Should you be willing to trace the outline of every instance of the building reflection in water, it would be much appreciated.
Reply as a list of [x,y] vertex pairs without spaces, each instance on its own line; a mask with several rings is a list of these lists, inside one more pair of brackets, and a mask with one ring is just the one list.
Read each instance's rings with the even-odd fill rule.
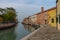
[[24,28],[29,31],[32,32],[36,29],[32,26],[30,25],[27,25],[23,24]]
[[0,40],[15,40],[16,36],[14,32],[15,28],[9,28],[11,29],[0,30]]

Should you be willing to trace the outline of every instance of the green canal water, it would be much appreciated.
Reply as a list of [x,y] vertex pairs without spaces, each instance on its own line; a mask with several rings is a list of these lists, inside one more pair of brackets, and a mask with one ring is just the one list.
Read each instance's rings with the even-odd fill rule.
[[22,25],[21,23],[18,23],[18,25],[12,28],[7,29],[3,30],[0,30],[0,40],[19,40],[30,33],[35,30],[35,29],[30,26],[26,25]]

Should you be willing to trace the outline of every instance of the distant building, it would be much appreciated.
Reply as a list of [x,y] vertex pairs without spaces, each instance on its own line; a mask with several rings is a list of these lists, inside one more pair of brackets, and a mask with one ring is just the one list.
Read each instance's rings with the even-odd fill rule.
[[29,21],[30,24],[35,24],[37,20],[37,15],[33,15],[29,17],[29,18],[30,23]]
[[22,23],[28,24],[29,23],[29,19],[28,18],[24,18],[23,22]]

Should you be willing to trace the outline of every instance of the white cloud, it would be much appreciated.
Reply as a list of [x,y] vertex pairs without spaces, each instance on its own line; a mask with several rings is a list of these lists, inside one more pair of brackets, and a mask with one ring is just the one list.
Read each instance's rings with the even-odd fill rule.
[[[40,12],[40,8],[41,6],[45,7],[45,9],[52,7],[55,5],[55,1],[49,0],[0,0],[0,7],[4,8],[7,7],[14,7],[17,11],[19,16],[17,17],[20,19],[21,19],[30,15],[32,15],[38,12]],[[21,17],[20,18],[20,16],[21,16]]]
[[39,8],[41,6],[33,5],[25,4],[13,3],[2,3],[2,6],[0,3],[0,7],[5,8],[5,7],[9,7],[20,8],[21,7],[26,8],[30,7],[35,8]]

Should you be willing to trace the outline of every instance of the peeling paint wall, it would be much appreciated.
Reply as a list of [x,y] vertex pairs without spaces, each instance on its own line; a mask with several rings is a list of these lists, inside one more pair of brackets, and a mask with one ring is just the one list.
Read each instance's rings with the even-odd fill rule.
[[42,24],[43,25],[47,24],[47,19],[48,17],[47,12],[43,12],[45,13],[41,13],[37,15],[37,24]]
[[48,24],[53,27],[56,27],[56,9],[55,9],[48,11],[48,17],[49,15],[48,21],[49,23]]

